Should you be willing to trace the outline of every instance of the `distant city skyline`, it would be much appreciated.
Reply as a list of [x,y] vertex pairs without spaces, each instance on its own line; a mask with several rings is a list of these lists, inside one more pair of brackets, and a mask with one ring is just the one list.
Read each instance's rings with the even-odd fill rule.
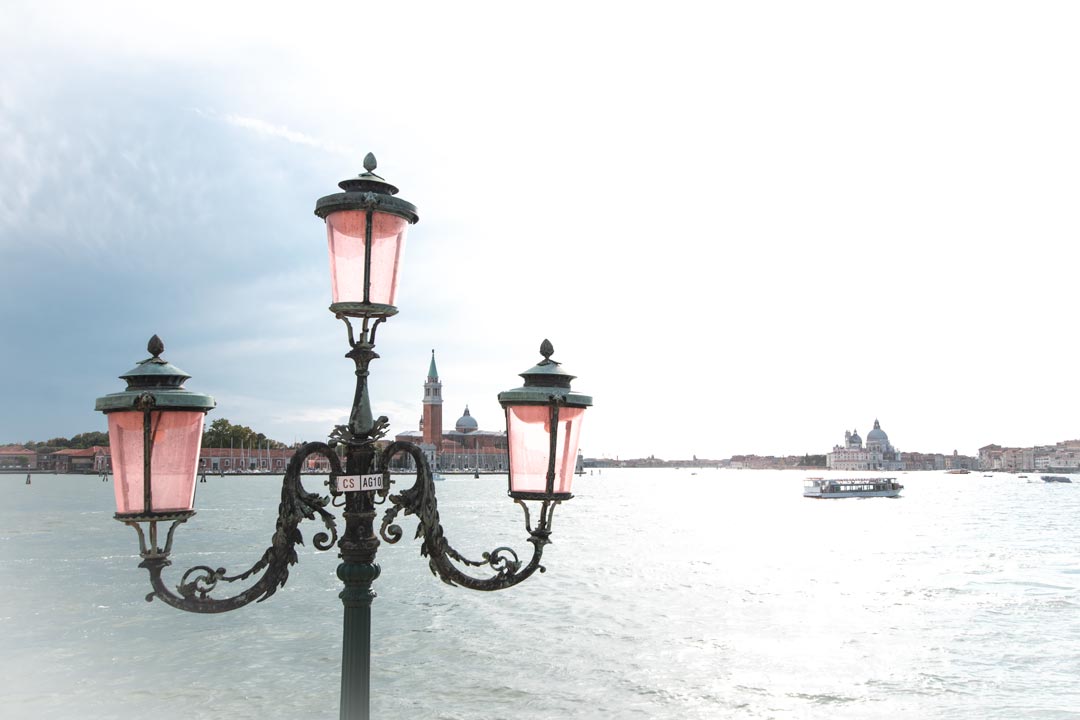
[[[908,464],[910,457],[927,463],[932,457],[955,458],[970,458],[991,457],[1003,467],[1011,467],[1021,464],[1026,468],[1037,467],[1035,457],[1053,457],[1060,462],[1064,453],[1069,458],[1054,467],[1080,467],[1080,438],[1067,438],[1037,443],[1029,446],[1003,445],[996,443],[987,443],[972,453],[962,453],[958,450],[948,451],[917,449],[900,450],[891,447],[886,436],[883,447],[896,454],[890,458],[894,463],[902,460]],[[737,452],[724,456],[695,455],[685,456],[659,456],[654,453],[605,456],[587,456],[591,460],[643,460],[652,459],[682,463],[696,461],[727,461],[739,458],[786,458],[812,456],[827,457],[831,451],[823,450],[818,452],[749,453]],[[63,436],[53,434],[46,438],[32,438],[19,441],[0,441],[0,455],[5,451],[11,453],[29,443],[38,443]],[[396,433],[397,439],[419,442],[424,424],[420,423],[421,431],[406,429]],[[857,431],[845,431],[845,443],[848,448],[862,447],[852,442],[852,436],[857,435]],[[475,420],[467,408],[456,424],[455,429],[460,430],[461,419]],[[881,467],[885,470],[913,468]],[[494,435],[494,431],[486,431],[483,435]],[[836,469],[855,469],[839,465]],[[833,446],[833,451],[844,446]],[[450,449],[451,453],[464,451]],[[278,441],[277,437],[267,439],[273,441]]]
[[343,325],[330,315],[325,231],[313,205],[375,152],[381,173],[420,209],[405,249],[397,315],[380,328],[370,384],[374,412],[390,417],[392,433],[413,429],[422,412],[419,381],[435,347],[450,409],[468,406],[483,428],[501,426],[497,392],[517,386],[545,337],[593,405],[584,420],[581,448],[592,457],[820,453],[838,443],[838,433],[882,418],[902,448],[970,454],[989,443],[1020,447],[1077,435],[1071,344],[1080,196],[1080,99],[1073,92],[1080,7],[1063,3],[1027,8],[971,2],[885,6],[831,2],[728,6],[575,6],[573,23],[558,8],[460,8],[443,4],[261,8],[257,24],[246,7],[197,3],[185,12],[153,4],[111,5],[14,1],[0,20],[0,393],[0,443],[104,429],[92,401],[123,386],[116,377],[144,358],[147,338],[160,334],[167,359],[194,376],[188,386],[218,399],[209,419],[224,417],[285,441],[319,439],[347,418],[354,378]]

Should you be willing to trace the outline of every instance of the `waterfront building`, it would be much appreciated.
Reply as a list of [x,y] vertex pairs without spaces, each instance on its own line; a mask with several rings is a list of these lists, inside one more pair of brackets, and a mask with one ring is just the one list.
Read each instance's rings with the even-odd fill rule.
[[944,470],[959,469],[975,470],[979,469],[979,462],[977,457],[972,456],[960,455],[955,448],[951,456],[944,456]]
[[862,440],[857,430],[844,432],[844,446],[836,445],[826,457],[826,465],[828,469],[843,470],[866,470],[870,469],[871,458],[867,450],[863,447]]
[[[733,469],[787,469],[799,467],[803,458],[799,456],[782,456],[734,455],[727,461],[727,466]],[[662,463],[666,466],[672,463]],[[708,464],[713,464],[710,460]]]
[[[283,474],[294,452],[294,448],[281,449],[259,448],[201,448],[197,473],[235,473],[246,472]],[[112,473],[111,450],[109,446],[95,446],[87,449],[65,449],[39,456],[36,469],[43,472],[70,473]],[[330,463],[320,455],[310,457],[304,467],[305,472],[330,473]]]
[[1002,454],[1003,449],[1000,445],[990,444],[979,449],[979,468],[985,470],[999,470],[1003,469]]
[[979,463],[980,469],[1008,472],[1018,472],[1035,469],[1035,448],[1004,447],[992,444],[979,449]]
[[1080,470],[1080,440],[1061,441],[1051,446],[1037,446],[1028,448],[1008,447],[992,444],[979,448],[978,467],[984,470],[995,470],[1007,472],[1019,472],[1037,470],[1057,470],[1065,472]]
[[940,453],[903,452],[902,457],[906,470],[913,471],[938,471],[946,469],[946,456]]
[[878,470],[895,471],[904,469],[905,465],[898,450],[892,446],[886,433],[881,429],[879,421],[875,419],[873,429],[868,433],[865,446],[857,431],[845,432],[845,442],[843,446],[837,445],[826,457],[826,464],[829,469],[838,470]]
[[[453,430],[443,431],[443,409],[442,386],[436,365],[433,349],[424,386],[423,410],[418,429],[402,432],[395,436],[395,440],[415,443],[423,451],[433,470],[453,472],[506,472],[508,459],[506,431],[482,431],[467,404],[462,415],[456,422]],[[395,469],[413,469],[412,459],[402,454],[395,459]]]
[[37,465],[37,452],[18,445],[9,445],[0,447],[0,468],[36,469]]
[[[287,465],[296,449],[291,448],[282,449],[260,448],[212,448],[202,447],[198,467],[200,473],[228,473],[245,472],[268,473],[284,473]],[[325,465],[325,471],[329,472],[329,461]]]
[[1047,467],[1057,469],[1073,471],[1080,468],[1080,440],[1071,440],[1057,443],[1048,453]]
[[111,465],[110,448],[106,446],[95,446],[85,449],[75,449],[69,448],[60,450],[47,455],[49,471],[59,473],[98,473],[110,471]]

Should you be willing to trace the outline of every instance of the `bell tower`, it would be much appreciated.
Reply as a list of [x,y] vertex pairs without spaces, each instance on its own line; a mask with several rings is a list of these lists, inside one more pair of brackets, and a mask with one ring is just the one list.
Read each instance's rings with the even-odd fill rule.
[[435,446],[436,450],[441,450],[442,432],[442,398],[441,393],[442,385],[439,379],[433,350],[424,390],[422,427],[423,433],[423,443]]

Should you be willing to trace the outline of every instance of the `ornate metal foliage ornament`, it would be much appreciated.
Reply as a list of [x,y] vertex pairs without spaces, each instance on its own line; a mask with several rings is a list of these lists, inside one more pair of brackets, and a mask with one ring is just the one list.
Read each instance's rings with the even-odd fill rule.
[[[377,328],[398,310],[393,304],[398,259],[406,225],[418,222],[415,206],[395,196],[398,189],[374,173],[376,161],[369,153],[362,174],[339,184],[343,191],[320,199],[314,212],[327,222],[334,300],[329,309],[346,324],[350,358],[355,364],[356,387],[348,423],[334,427],[327,442],[307,443],[293,454],[283,479],[278,516],[270,545],[250,568],[236,573],[202,564],[189,568],[171,588],[164,578],[177,528],[195,514],[193,475],[204,414],[216,405],[212,397],[184,390],[183,384],[190,376],[159,357],[165,347],[155,335],[148,347],[152,355],[126,374],[127,390],[97,399],[96,408],[109,416],[114,459],[124,467],[115,469],[118,520],[137,530],[142,567],[149,571],[152,590],[146,597],[192,613],[222,613],[267,599],[288,581],[290,569],[298,560],[297,546],[303,544],[302,522],[318,520],[323,527],[311,537],[316,550],[338,549],[344,618],[340,717],[344,720],[367,720],[370,690],[370,607],[375,594],[370,588],[381,572],[375,560],[380,542],[397,543],[404,537],[400,517],[415,516],[421,555],[427,558],[431,572],[448,584],[487,592],[512,587],[544,568],[539,562],[550,538],[554,508],[568,498],[574,458],[561,455],[556,473],[556,452],[575,453],[581,413],[592,399],[569,391],[570,375],[559,368],[546,339],[541,349],[545,361],[522,374],[526,385],[498,396],[507,413],[508,435],[514,435],[510,423],[536,422],[551,437],[545,484],[514,491],[514,450],[510,450],[510,496],[523,508],[532,556],[524,563],[510,547],[498,547],[470,560],[449,544],[439,518],[433,473],[421,448],[408,442],[381,442],[388,429],[387,417],[373,418],[368,388],[369,364],[379,356],[374,349]],[[329,461],[328,496],[306,490],[301,482],[302,472],[313,454]],[[389,464],[399,454],[409,455],[416,467],[413,485],[395,492]],[[218,591],[249,580],[251,584],[233,595],[214,597]],[[361,488],[340,489],[338,479],[361,481]],[[343,508],[344,527],[340,534],[332,507]],[[544,478],[545,469],[529,467],[521,476]],[[539,503],[535,527],[525,501]],[[559,431],[574,441],[556,446]],[[159,543],[161,524],[168,524],[163,548]],[[380,508],[384,513],[376,534],[376,517]],[[544,454],[524,452],[527,459]]]
[[[148,548],[138,521],[122,519],[127,525],[135,527],[139,534],[142,560],[139,566],[149,571],[154,591],[145,596],[148,602],[157,597],[172,606],[182,610],[201,613],[218,613],[236,609],[254,601],[261,601],[273,595],[288,579],[289,567],[298,561],[296,546],[304,543],[299,526],[304,519],[314,519],[317,514],[329,532],[321,532],[315,535],[312,542],[317,549],[326,551],[332,548],[338,537],[334,516],[325,509],[331,498],[305,491],[300,481],[303,464],[310,454],[321,454],[329,459],[332,467],[340,473],[340,463],[336,454],[324,443],[308,443],[291,458],[283,483],[278,518],[271,544],[256,563],[246,571],[229,576],[225,568],[213,568],[203,565],[192,567],[183,574],[175,594],[162,580],[162,571],[172,563],[168,558],[175,528],[195,513],[172,520],[165,549],[160,549],[151,544]],[[254,585],[234,596],[221,599],[209,597],[220,582],[229,583],[246,580],[262,572]]]
[[[538,526],[532,527],[528,506],[520,499],[514,501],[523,508],[529,543],[533,545],[532,556],[525,566],[511,547],[498,547],[481,555],[481,561],[468,559],[448,543],[439,517],[433,473],[424,452],[412,442],[393,442],[381,450],[378,443],[389,428],[385,415],[372,422],[367,390],[368,364],[378,356],[373,350],[374,332],[381,318],[369,328],[366,322],[359,342],[347,317],[341,317],[348,327],[351,350],[347,355],[356,362],[357,388],[349,424],[336,426],[328,443],[312,442],[301,447],[291,458],[284,477],[276,527],[270,544],[258,561],[245,571],[230,575],[226,569],[199,565],[186,570],[173,591],[162,578],[164,569],[172,564],[169,557],[176,528],[194,515],[194,511],[162,515],[117,518],[138,531],[142,567],[148,570],[154,590],[145,599],[157,598],[178,609],[200,613],[221,613],[269,598],[288,581],[289,568],[298,561],[296,546],[305,543],[299,524],[318,517],[327,531],[317,533],[311,540],[316,549],[326,551],[337,543],[344,565],[373,566],[380,538],[390,544],[398,543],[405,533],[394,521],[401,515],[417,518],[416,538],[422,538],[420,553],[429,559],[430,571],[448,584],[489,592],[514,586],[544,567],[540,563],[544,547],[549,542],[553,512],[558,500],[541,502]],[[303,467],[310,455],[321,455],[329,461],[332,471],[328,481],[330,497],[306,491],[301,481]],[[382,472],[385,489],[376,492],[338,493],[335,488],[338,475]],[[411,457],[417,468],[413,485],[396,493],[390,492],[395,482],[389,471],[391,460],[402,453]],[[220,585],[255,578],[254,585],[231,597],[219,598],[210,596]],[[345,530],[340,539],[334,515],[325,508],[333,504],[332,497],[344,495]],[[488,567],[494,574],[488,577],[475,577],[463,571],[458,565],[474,568]],[[170,522],[164,549],[157,546],[158,522]],[[386,505],[378,536],[374,533],[375,507]],[[378,577],[377,565],[358,575]],[[348,469],[343,469],[337,448],[343,448]],[[150,544],[140,524],[150,522]],[[350,580],[358,573],[345,572]]]
[[[433,475],[422,451],[414,443],[396,442],[388,446],[382,456],[382,467],[388,467],[391,459],[399,453],[410,454],[418,469],[414,485],[398,494],[389,496],[391,507],[385,512],[380,530],[382,539],[391,544],[398,542],[403,536],[402,528],[393,522],[400,513],[417,516],[418,522],[415,538],[423,538],[420,553],[428,558],[431,571],[446,583],[484,591],[500,590],[518,584],[538,570],[543,573],[546,569],[540,564],[543,548],[549,541],[551,517],[555,503],[543,503],[540,525],[535,529],[530,526],[528,509],[522,501],[516,501],[524,508],[529,536],[528,541],[533,544],[533,556],[523,569],[515,551],[508,547],[499,547],[482,555],[482,560],[469,560],[449,545],[439,519]],[[496,575],[486,578],[477,578],[465,573],[455,565],[455,561],[467,566],[476,567],[487,566],[496,571]]]

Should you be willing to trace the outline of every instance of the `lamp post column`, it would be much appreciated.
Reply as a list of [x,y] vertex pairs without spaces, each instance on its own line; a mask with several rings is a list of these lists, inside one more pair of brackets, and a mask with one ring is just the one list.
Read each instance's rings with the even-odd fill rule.
[[[375,508],[373,495],[369,492],[346,493],[344,517],[346,527],[339,544],[341,563],[337,569],[337,575],[345,586],[339,596],[343,604],[343,642],[340,707],[340,720],[369,720],[371,620],[371,606],[376,594],[372,589],[372,583],[380,576],[380,568],[374,559],[380,542],[374,533]],[[352,476],[369,472],[374,452],[368,447],[350,448],[346,464],[346,472]]]
[[[346,355],[356,363],[357,384],[348,425],[336,427],[335,434],[347,447],[346,475],[370,474],[375,464],[374,442],[385,432],[386,418],[373,419],[368,388],[368,363],[379,356],[374,351],[376,327],[397,312],[395,302],[399,262],[408,226],[418,221],[415,205],[395,196],[399,189],[375,173],[377,162],[370,152],[364,159],[364,173],[338,183],[342,191],[318,199],[314,213],[326,222],[331,269],[332,301],[329,310],[347,324],[351,351]],[[374,559],[380,542],[374,531],[375,509],[372,491],[346,491],[344,516],[346,527],[338,545],[342,562],[336,572],[345,586],[340,595],[344,609],[341,703],[340,720],[368,720],[369,714],[371,610],[375,594],[370,587],[381,571]],[[362,321],[357,339],[350,318]]]

